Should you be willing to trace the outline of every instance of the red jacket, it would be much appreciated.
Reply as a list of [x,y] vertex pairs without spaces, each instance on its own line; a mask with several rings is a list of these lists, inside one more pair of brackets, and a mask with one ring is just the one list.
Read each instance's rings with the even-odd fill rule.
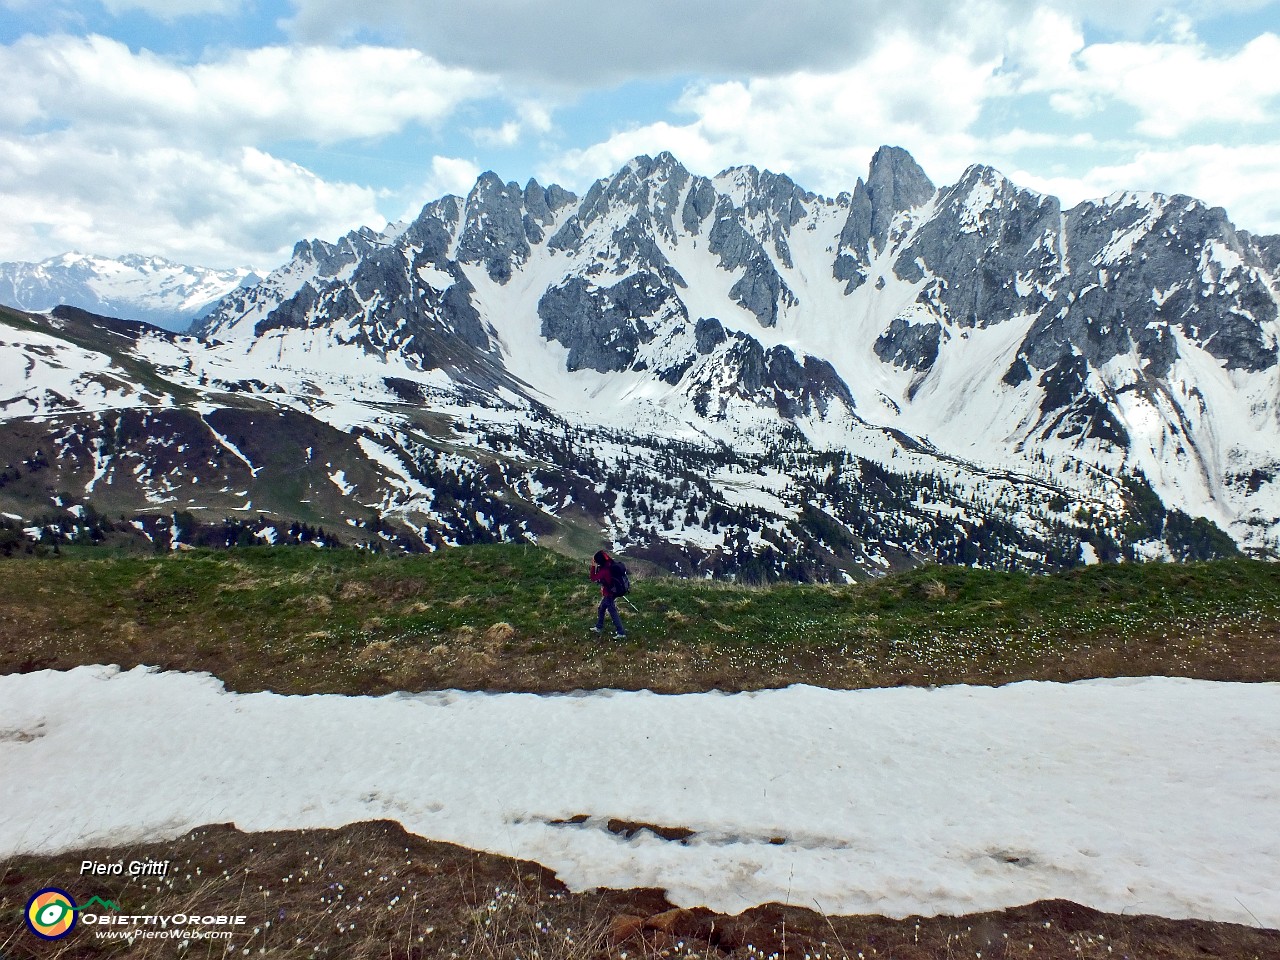
[[613,559],[606,554],[606,562],[598,567],[593,564],[590,574],[590,579],[601,584],[601,593],[602,597],[612,596],[613,584]]

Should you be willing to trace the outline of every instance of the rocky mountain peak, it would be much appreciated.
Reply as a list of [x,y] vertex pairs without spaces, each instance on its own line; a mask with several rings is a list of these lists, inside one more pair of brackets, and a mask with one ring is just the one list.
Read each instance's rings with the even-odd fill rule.
[[636,159],[639,160],[647,160],[649,169],[645,176],[655,179],[665,180],[674,179],[686,181],[690,175],[686,167],[669,151],[662,151],[651,159],[646,157]]
[[900,147],[881,146],[873,156],[866,181],[859,179],[852,194],[841,195],[840,201],[848,203],[849,212],[838,239],[836,256],[832,272],[835,279],[846,282],[845,293],[850,295],[867,281],[871,257],[892,245],[891,233],[895,220],[902,214],[922,207],[936,195],[936,188],[910,154]]
[[925,205],[934,195],[937,189],[920,166],[907,151],[899,147],[886,145],[879,148],[872,159],[865,188],[870,207],[869,235],[879,248],[885,247],[893,220],[898,214]]
[[[515,267],[527,260],[530,253],[530,240],[541,241],[542,233],[536,216],[526,216],[526,192],[516,182],[504,183],[494,172],[485,172],[478,179],[468,196],[465,207],[465,221],[457,244],[457,260],[466,263],[482,262],[491,278],[503,284],[509,280]],[[545,208],[545,193],[540,198],[539,208]]]

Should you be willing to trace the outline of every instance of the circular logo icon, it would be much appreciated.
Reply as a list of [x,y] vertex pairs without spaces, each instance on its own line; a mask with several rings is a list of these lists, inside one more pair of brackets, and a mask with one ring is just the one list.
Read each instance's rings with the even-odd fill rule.
[[55,888],[46,888],[39,891],[29,900],[25,914],[27,923],[33,933],[42,938],[49,940],[59,939],[67,935],[75,926],[77,904],[65,891]]

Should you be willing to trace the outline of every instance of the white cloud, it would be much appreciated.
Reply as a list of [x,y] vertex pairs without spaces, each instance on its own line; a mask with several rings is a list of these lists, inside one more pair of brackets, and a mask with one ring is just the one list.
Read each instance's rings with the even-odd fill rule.
[[477,0],[467,3],[424,3],[419,0],[382,0],[375,4],[354,4],[347,0],[293,0],[296,12],[289,29],[306,42],[329,42],[369,32],[416,45],[440,60],[506,76],[578,88],[643,77],[695,74],[768,76],[803,70],[834,71],[872,51],[884,33],[907,30],[928,42],[957,33],[968,34],[973,23],[1021,18],[1025,4],[1012,0],[795,0],[781,6],[771,0],[650,0],[637,4],[601,3],[596,0]]
[[250,265],[267,269],[282,261],[295,241],[304,236],[333,237],[362,224],[379,222],[373,190],[352,184],[327,182],[304,169],[249,146],[214,154],[177,147],[86,144],[72,133],[62,132],[0,143],[0,260],[34,260],[73,249],[113,255],[131,252],[161,252],[178,260],[212,266]]
[[518,110],[521,120],[522,126],[527,130],[537,134],[548,134],[553,128],[551,109],[548,105],[532,100],[523,100],[518,105]]
[[[1040,7],[1021,29],[975,18],[968,37],[956,33],[947,40],[903,32],[879,37],[876,48],[855,64],[835,71],[799,71],[780,76],[697,85],[688,88],[673,109],[691,118],[685,123],[660,122],[618,130],[597,144],[566,151],[546,162],[539,174],[578,187],[613,171],[633,155],[668,149],[699,173],[712,173],[733,164],[750,163],[790,174],[802,185],[828,194],[851,188],[878,144],[906,146],[938,183],[950,183],[972,162],[992,163],[1028,187],[1062,195],[1069,203],[1123,189],[1187,193],[1226,208],[1248,228],[1264,232],[1280,229],[1280,144],[1197,144],[1193,135],[1222,123],[1253,125],[1260,139],[1279,139],[1280,91],[1280,37],[1265,33],[1235,51],[1212,52],[1190,33],[1190,19],[1167,4],[1146,4],[1139,12],[1148,26],[1163,15],[1166,41],[1087,44],[1080,17],[1087,12],[1103,17],[1103,4],[1062,1],[1056,8]],[[1089,118],[1117,105],[1135,118],[1129,130],[1111,109],[1106,126],[1090,127]],[[1108,157],[1129,153],[1134,160],[1092,167],[1103,150]],[[1032,104],[1031,94],[1049,98],[1060,116]],[[1040,170],[1025,163],[1030,151],[1041,153]],[[1004,39],[995,49],[977,35]],[[1044,165],[1043,156],[1056,154],[1053,171]],[[1063,124],[1062,112],[1083,122]]]
[[1186,18],[1178,18],[1177,42],[1142,43],[1131,41],[1086,45],[1079,25],[1058,12],[1040,10],[1026,31],[1013,36],[1007,69],[1016,79],[1018,93],[1048,93],[1053,109],[1075,118],[1085,118],[1113,104],[1123,104],[1137,113],[1136,133],[1153,138],[1178,138],[1198,125],[1228,123],[1258,125],[1274,123],[1280,104],[1280,37],[1273,33],[1262,33],[1234,52],[1215,55],[1196,39]]
[[[361,46],[347,49],[273,47],[224,53],[203,63],[182,64],[101,36],[59,37],[30,36],[0,49],[0,257],[30,260],[74,248],[97,252],[155,252],[216,267],[250,261],[256,266],[272,266],[303,236],[333,237],[358,225],[381,223],[372,187],[330,181],[272,155],[264,145],[280,139],[327,144],[396,134],[411,125],[438,126],[464,101],[493,95],[494,81],[467,70],[443,67],[418,51]],[[435,180],[451,186],[458,182],[458,160],[432,167]]]
[[476,0],[466,3],[425,3],[420,0],[385,0],[363,4],[342,0],[291,0],[296,13],[287,26],[305,42],[331,42],[370,34],[418,47],[440,60],[508,77],[579,89],[631,79],[691,74],[726,77],[779,76],[802,71],[836,72],[872,54],[885,37],[904,30],[928,45],[946,47],[957,35],[998,49],[1006,32],[1023,28],[1035,14],[1053,10],[1075,23],[1086,22],[1126,37],[1141,37],[1159,29],[1175,37],[1180,22],[1273,6],[1277,0],[1075,0],[861,0],[794,0],[781,6],[771,0],[650,0],[639,4],[601,3],[596,0]]
[[[614,5],[575,0],[490,0],[448,5],[399,0],[354,5],[347,0],[294,0],[296,33],[313,45],[218,51],[193,64],[133,49],[108,37],[30,36],[0,48],[0,258],[33,259],[74,246],[103,252],[152,251],[218,265],[248,260],[267,267],[300,236],[334,236],[359,223],[380,224],[375,199],[417,212],[424,200],[469,190],[489,150],[543,152],[538,177],[579,189],[638,154],[669,150],[700,174],[746,162],[788,173],[804,186],[830,193],[850,189],[882,142],[908,148],[937,182],[950,182],[972,161],[995,163],[1020,182],[1076,200],[1125,188],[1186,192],[1223,205],[1253,230],[1280,230],[1279,146],[1196,146],[1193,138],[1221,122],[1252,128],[1252,140],[1266,139],[1280,110],[1280,38],[1270,32],[1235,50],[1212,49],[1195,37],[1197,18],[1207,12],[1275,7],[1277,0],[1047,0],[1034,6],[1011,0],[794,1],[785,10],[763,0]],[[449,134],[424,152],[433,157],[417,191],[333,183],[272,156],[270,144],[286,140],[323,145],[363,140],[356,153],[376,154],[378,141],[415,127]],[[567,89],[682,72],[698,75],[659,122],[620,126],[599,142],[557,147],[574,119]],[[103,0],[113,12],[142,8],[162,17],[232,10],[244,0]],[[421,48],[324,45],[356,33]],[[1086,20],[1130,39],[1087,44]],[[469,132],[481,159],[445,156]],[[1093,150],[1134,159],[1088,170]],[[1061,154],[1053,170],[1028,162],[1031,151]],[[0,0],[8,10],[33,0]],[[461,109],[487,100],[485,111]]]
[[520,141],[522,133],[522,125],[516,121],[510,120],[495,128],[478,128],[472,132],[473,139],[481,146],[494,147],[510,147],[515,145]]
[[508,120],[497,127],[481,128],[471,131],[472,138],[479,145],[483,146],[509,148],[518,144],[530,134],[544,136],[553,130],[552,109],[549,105],[533,100],[524,100],[517,103],[517,119]]
[[1235,225],[1258,234],[1280,234],[1280,144],[1250,145],[1207,144],[1173,148],[1139,150],[1131,162],[1097,166],[1081,176],[1044,176],[1028,170],[1005,170],[1012,179],[1031,188],[1058,196],[1067,207],[1086,199],[1096,199],[1117,191],[1128,190],[1187,194],[1214,206],[1224,206]]
[[1076,22],[1085,21],[1111,32],[1118,32],[1131,37],[1162,30],[1175,36],[1184,24],[1230,14],[1255,12],[1277,4],[1277,0],[1123,0],[1048,0],[1037,5],[1036,10],[1052,9],[1062,12]]
[[563,154],[546,165],[542,175],[565,179],[576,186],[612,171],[634,154],[669,149],[693,169],[709,174],[731,165],[749,163],[787,173],[807,187],[831,193],[852,188],[877,146],[884,143],[903,145],[937,176],[956,175],[972,158],[976,139],[967,132],[999,85],[996,57],[983,58],[968,45],[941,50],[924,38],[901,32],[885,40],[866,60],[849,69],[828,73],[802,72],[780,77],[727,82],[691,87],[676,108],[694,118],[683,126],[662,122],[618,132],[602,143]]
[[1073,85],[1078,73],[1074,60],[1085,47],[1083,29],[1079,19],[1057,10],[1046,7],[1035,11],[1023,29],[1007,33],[1006,55],[1003,70],[1009,83],[1015,86],[1020,93],[1056,92]]
[[1126,103],[1142,115],[1136,131],[1154,137],[1177,137],[1197,125],[1211,123],[1273,124],[1280,102],[1280,36],[1264,33],[1230,56],[1213,56],[1197,43],[1159,44],[1116,43],[1088,46],[1079,55],[1079,87],[1097,95]]
[[432,173],[427,185],[427,195],[436,197],[446,194],[465,196],[470,190],[481,173],[480,168],[472,162],[464,159],[441,156],[434,156],[432,160],[431,167]]
[[466,159],[437,155],[432,157],[429,175],[419,189],[413,192],[399,219],[410,220],[416,218],[425,204],[448,194],[466,197],[482,172],[475,163]]
[[294,139],[327,144],[349,139],[376,137],[396,132],[411,124],[439,124],[464,101],[491,96],[497,91],[493,80],[468,70],[444,67],[418,51],[364,46],[343,49],[315,47],[268,47],[228,52],[217,59],[192,65],[181,64],[145,51],[136,53],[118,41],[101,36],[79,37],[27,37],[0,49],[0,103],[0,121],[12,126],[39,121],[74,121],[82,130],[113,129],[154,130],[167,138],[248,144],[279,139]]
[[243,0],[102,0],[103,5],[111,14],[116,15],[133,10],[139,10],[166,21],[171,21],[183,16],[202,15],[214,15],[223,16],[237,13],[243,5]]

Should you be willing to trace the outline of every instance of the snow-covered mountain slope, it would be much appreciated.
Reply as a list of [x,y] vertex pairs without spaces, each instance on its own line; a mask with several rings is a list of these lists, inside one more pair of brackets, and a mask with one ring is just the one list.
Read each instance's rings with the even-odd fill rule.
[[[786,177],[742,166],[709,179],[693,175],[668,154],[637,158],[579,198],[559,188],[482,176],[466,198],[447,196],[426,206],[414,222],[298,244],[290,261],[261,282],[227,295],[203,321],[194,340],[141,329],[100,343],[112,373],[124,360],[147,367],[128,401],[146,409],[275,411],[354,441],[358,462],[328,461],[326,522],[364,523],[370,512],[427,544],[516,536],[582,545],[601,539],[675,571],[825,577],[929,559],[1036,568],[1126,556],[1207,556],[1240,545],[1267,553],[1279,547],[1277,241],[1236,230],[1221,212],[1184,197],[1121,195],[1068,210],[980,165],[939,191],[905,150],[883,147],[853,190],[830,199],[804,190]],[[87,357],[50,369],[48,348],[16,338],[6,347],[25,372],[0,400],[10,419],[56,412],[68,375],[103,382]],[[148,502],[199,506],[216,477],[207,461],[187,466],[207,487],[175,480]],[[34,331],[84,344],[99,321],[26,318]],[[288,496],[250,497],[259,461],[245,453],[244,512],[286,513]],[[97,473],[70,453],[61,461],[74,491]],[[88,416],[88,401],[58,414]]]
[[182,265],[157,257],[127,256],[116,259],[70,253],[36,263],[18,262],[0,263],[0,302],[25,311],[47,311],[62,303],[102,314],[140,320],[173,330],[185,330],[217,301],[239,287],[257,282],[260,278],[247,269],[221,270]]
[[331,336],[331,330],[290,331],[244,343],[195,340],[148,327],[61,309],[54,317],[0,312],[0,356],[6,388],[0,399],[0,509],[40,536],[101,534],[83,518],[125,515],[142,534],[162,544],[298,539],[295,527],[328,529],[313,542],[393,544],[408,548],[499,540],[538,540],[575,549],[604,540],[662,568],[685,573],[829,578],[934,559],[1026,567],[1062,566],[1110,549],[1102,541],[1123,528],[1127,507],[1119,486],[1089,500],[1090,522],[1078,522],[1060,488],[941,456],[890,432],[858,425],[859,452],[814,448],[788,420],[758,421],[754,435],[732,443],[679,421],[653,402],[647,430],[588,424],[514,392],[520,381],[489,390]]
[[1021,189],[988,167],[972,166],[956,184],[938,191],[904,150],[885,147],[852,192],[830,199],[805,191],[784,176],[738,167],[711,179],[693,176],[670,155],[637,158],[581,198],[532,182],[523,190],[486,173],[466,199],[448,197],[425,208],[417,222],[386,235],[353,234],[335,247],[301,244],[295,260],[255,290],[228,298],[206,321],[210,336],[248,342],[298,328],[331,330],[333,336],[493,386],[513,375],[534,397],[562,413],[637,429],[684,429],[737,444],[754,436],[760,421],[792,423],[816,447],[861,451],[866,431],[900,431],[940,453],[1065,484],[1076,495],[1099,495],[1110,477],[1144,477],[1167,505],[1214,521],[1250,547],[1274,548],[1279,541],[1277,323],[1276,241],[1235,230],[1224,213],[1186,197],[1124,194],[1064,211],[1056,199]]

